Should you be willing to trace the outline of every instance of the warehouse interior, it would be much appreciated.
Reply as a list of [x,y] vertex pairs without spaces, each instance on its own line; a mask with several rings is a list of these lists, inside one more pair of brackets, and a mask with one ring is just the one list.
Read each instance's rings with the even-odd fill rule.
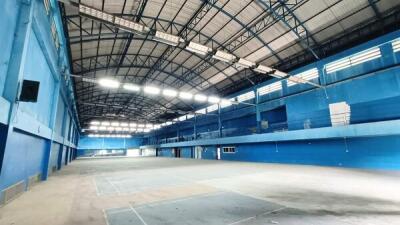
[[400,223],[400,2],[387,0],[2,0],[0,10],[0,155],[0,225],[78,225],[156,225],[167,224],[258,225],[264,224],[299,225],[393,225]]

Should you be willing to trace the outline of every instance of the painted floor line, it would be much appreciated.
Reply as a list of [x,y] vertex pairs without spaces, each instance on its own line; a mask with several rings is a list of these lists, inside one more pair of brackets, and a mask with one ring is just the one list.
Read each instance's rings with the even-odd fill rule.
[[106,222],[106,225],[110,225],[108,219],[107,215],[104,209],[102,210],[104,218]]
[[143,224],[144,225],[148,225],[136,210],[131,206],[130,207],[130,208],[136,215]]
[[117,195],[121,195],[121,194],[120,190],[116,187],[116,185],[111,182],[108,178],[105,178],[105,179],[113,188],[117,193]]
[[204,197],[214,196],[222,194],[227,192],[218,191],[218,192],[209,193],[194,195],[192,196],[175,199],[173,199],[165,200],[153,203],[149,203],[134,207],[135,209],[139,209],[149,207],[154,207],[156,206],[170,204],[183,201],[199,198]]
[[99,196],[100,196],[99,190],[96,182],[94,177],[93,176],[92,180],[94,184],[96,191],[96,195]]
[[284,207],[270,211],[265,212],[257,215],[255,216],[250,217],[243,219],[240,220],[229,224],[227,225],[232,225],[239,224],[243,222],[248,221],[255,218],[260,216],[269,214],[280,211],[287,208],[288,207]]

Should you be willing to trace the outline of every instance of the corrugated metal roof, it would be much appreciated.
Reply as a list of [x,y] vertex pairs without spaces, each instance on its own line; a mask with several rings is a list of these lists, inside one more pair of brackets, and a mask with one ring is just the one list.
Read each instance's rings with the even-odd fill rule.
[[[257,0],[222,0],[216,1],[180,0],[104,0],[104,6],[100,0],[81,0],[83,4],[117,15],[129,20],[135,20],[154,29],[177,35],[187,34],[187,40],[206,45],[214,50],[221,49],[233,53],[237,56],[269,66],[281,63],[295,55],[307,51],[295,33],[277,15],[282,7],[290,8],[296,20],[300,21],[313,39],[313,44],[317,45],[359,25],[378,18],[369,0],[288,0],[285,5],[276,1],[271,1],[273,10],[268,9]],[[258,76],[247,70],[239,70],[228,64],[186,50],[184,44],[174,47],[152,40],[151,35],[129,33],[87,18],[79,16],[77,8],[65,5],[65,21],[67,25],[74,73],[92,77],[106,75],[141,83],[152,82],[164,86],[196,93],[200,91],[207,93],[224,93],[230,88],[239,87],[244,83],[248,83],[245,77]],[[123,95],[118,91],[111,92],[75,79],[78,100],[94,101],[99,98],[105,103],[114,101],[116,96],[120,96],[122,102],[130,103],[148,99],[137,95]],[[399,1],[383,0],[373,0],[382,18],[386,12],[400,5]],[[169,107],[177,107],[182,110],[192,110],[191,106],[176,99],[172,100],[161,97],[153,99]],[[103,67],[104,71],[92,72]],[[103,112],[97,109],[94,114]],[[123,112],[128,115],[136,112]],[[79,110],[84,107],[78,105]],[[131,36],[132,40],[127,39]]]

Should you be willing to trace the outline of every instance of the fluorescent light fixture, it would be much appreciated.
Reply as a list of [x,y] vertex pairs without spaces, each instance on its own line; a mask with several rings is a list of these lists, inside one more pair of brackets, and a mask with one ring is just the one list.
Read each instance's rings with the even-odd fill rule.
[[219,50],[211,57],[228,63],[229,63],[236,59],[237,58],[233,55],[229,53],[224,52],[224,51]]
[[183,41],[183,39],[182,39],[178,36],[162,32],[158,31],[156,31],[156,33],[154,37],[152,38],[155,40],[169,45],[176,46],[180,43],[179,42]]
[[214,96],[210,96],[209,98],[208,96],[208,101],[211,103],[219,103],[221,99],[218,97]]
[[172,125],[173,123],[171,121],[167,121],[166,123],[167,127],[168,125]]
[[150,129],[144,129],[143,131],[147,133],[151,131]]
[[129,126],[132,127],[136,127],[138,125],[135,123],[130,123]]
[[137,132],[143,132],[143,128],[139,128],[138,130],[137,128]]
[[207,101],[207,96],[206,96],[202,94],[197,94],[194,96],[194,100],[199,102],[203,102]]
[[143,124],[138,124],[139,129],[140,128],[144,128],[146,126]]
[[269,74],[272,76],[278,78],[286,78],[284,77],[288,76],[288,74],[281,71],[276,70],[273,74]]
[[94,134],[90,134],[89,133],[88,137],[92,138],[96,136]]
[[94,17],[99,19],[104,20],[108,22],[113,23],[114,19],[114,15],[113,17],[112,15],[90,7],[80,4],[79,7],[79,12],[83,14],[90,15],[88,16]]
[[113,127],[107,127],[107,131],[114,131],[116,129]]
[[146,128],[152,128],[154,126],[151,124],[146,124]]
[[92,130],[98,130],[100,128],[97,126],[90,126],[89,129]]
[[121,124],[119,122],[111,122],[111,126],[117,127]]
[[164,89],[163,91],[163,95],[165,96],[172,97],[176,97],[178,94],[178,92],[174,90],[170,89]]
[[128,131],[126,132],[130,131],[129,127],[123,127],[123,131]]
[[190,42],[188,46],[186,48],[187,50],[192,52],[195,53],[202,55],[204,55],[208,54],[211,50],[212,49],[204,45],[199,44],[194,42]]
[[226,99],[222,99],[220,103],[221,108],[223,108],[228,107],[232,105],[232,102],[231,101]]
[[115,131],[122,131],[124,129],[121,127],[117,127],[116,126]]
[[100,130],[104,131],[108,129],[107,128],[106,126],[100,126],[99,129]]
[[127,84],[129,83],[123,85],[123,89],[130,91],[139,92],[140,90],[140,86],[133,84]]
[[156,87],[150,86],[145,86],[144,88],[144,92],[148,94],[154,95],[158,95],[160,93],[160,89]]
[[154,124],[154,129],[160,129],[161,127],[161,125],[159,124],[155,125]]
[[110,126],[110,122],[106,121],[104,121],[100,123],[102,124],[100,125],[105,126]]
[[244,58],[240,58],[238,62],[236,62],[236,66],[237,65],[241,67],[248,68],[255,66],[256,63],[245,59]]
[[92,125],[96,125],[94,126],[100,125],[100,122],[98,121],[91,121],[90,125],[91,124]]
[[124,122],[120,123],[120,126],[123,127],[128,127],[130,125],[128,123]]
[[137,129],[136,128],[132,128],[131,126],[130,130],[131,132],[135,132]]
[[113,88],[119,88],[120,84],[118,81],[106,78],[103,78],[98,81],[99,85],[100,85],[104,87]]
[[193,98],[193,94],[186,92],[180,92],[179,95],[180,98],[186,100],[192,99]]
[[271,72],[273,69],[267,66],[259,65],[257,67],[253,69],[253,70],[257,72],[266,74],[267,73]]
[[138,23],[133,22],[119,17],[115,17],[115,24],[120,26],[124,29],[131,30],[143,33],[144,31],[145,33],[145,27],[142,25]]

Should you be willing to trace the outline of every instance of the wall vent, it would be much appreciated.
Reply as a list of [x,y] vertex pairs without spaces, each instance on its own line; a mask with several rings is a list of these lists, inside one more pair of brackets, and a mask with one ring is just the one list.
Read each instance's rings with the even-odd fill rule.
[[392,42],[393,53],[394,52],[399,52],[400,50],[400,39],[398,39]]
[[[307,80],[311,80],[319,77],[319,73],[316,67],[312,69],[308,70],[298,74],[294,75],[296,77],[303,78],[301,79]],[[298,83],[288,80],[287,82],[287,86],[292,86],[298,84]]]
[[21,181],[3,190],[3,195],[2,193],[3,198],[1,203],[4,204],[5,204],[16,198],[25,191],[25,188],[26,186],[24,181]]
[[28,190],[32,187],[39,182],[40,182],[41,178],[41,174],[39,172],[38,174],[31,176],[28,178],[28,184],[27,188]]
[[282,89],[282,85],[281,81],[279,81],[274,83],[258,88],[258,93],[260,96],[268,94]]
[[375,47],[348,57],[346,57],[333,62],[326,65],[326,71],[327,73],[331,73],[351,67],[374,59],[380,58],[381,56],[380,48],[379,47]]

